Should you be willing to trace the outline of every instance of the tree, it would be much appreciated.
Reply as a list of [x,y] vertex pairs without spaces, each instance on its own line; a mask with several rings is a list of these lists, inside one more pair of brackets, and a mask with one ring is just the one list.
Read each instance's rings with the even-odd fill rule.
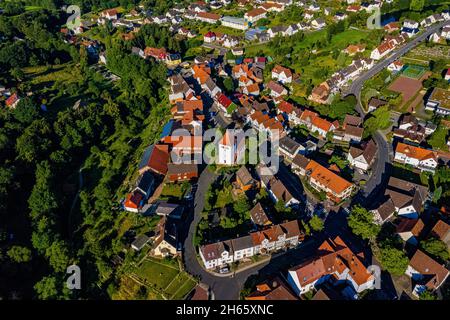
[[419,294],[419,300],[437,300],[437,298],[436,294],[435,294],[429,290],[425,290]]
[[28,97],[25,98],[20,100],[16,108],[14,109],[13,114],[16,119],[17,120],[22,123],[26,124],[30,124],[32,121],[36,119],[39,113],[38,108],[34,102]]
[[67,247],[63,241],[59,240],[54,242],[53,242],[51,246],[46,250],[46,256],[48,257],[50,264],[54,269],[57,272],[61,272],[65,271],[69,264],[69,260],[68,251]]
[[28,248],[20,246],[13,246],[8,250],[7,254],[11,260],[18,263],[29,262],[31,259],[31,252]]
[[223,82],[224,87],[227,93],[228,92],[233,92],[234,88],[234,84],[232,79],[227,77]]
[[56,284],[57,282],[55,277],[52,277],[48,276],[50,277],[45,277],[35,284],[34,288],[36,292],[39,299],[47,300],[50,299],[54,299],[58,296],[58,292]]
[[309,222],[309,227],[310,225],[311,229],[317,232],[319,232],[323,230],[324,228],[324,224],[323,220],[318,217],[317,215],[313,215],[313,216]]
[[388,106],[383,106],[371,113],[371,117],[364,122],[364,137],[367,137],[371,135],[378,130],[381,129],[381,130],[386,129],[391,125],[390,116],[390,112]]
[[435,257],[444,261],[446,261],[450,259],[450,254],[446,244],[442,241],[439,239],[433,237],[428,239],[421,242],[421,246],[423,250],[430,254],[431,256]]
[[410,10],[419,12],[423,10],[425,4],[425,0],[411,0],[410,6]]
[[360,236],[364,239],[374,239],[380,231],[380,226],[374,223],[372,214],[364,208],[359,205],[353,207],[351,212],[348,218],[348,224],[354,234]]
[[381,265],[385,270],[394,275],[399,276],[404,274],[409,264],[409,261],[406,255],[403,251],[392,246],[387,244],[383,244],[379,249],[378,257]]
[[242,217],[246,215],[249,211],[251,209],[250,206],[248,199],[245,195],[242,195],[238,197],[238,199],[234,202],[233,207],[234,211],[239,214],[240,217]]

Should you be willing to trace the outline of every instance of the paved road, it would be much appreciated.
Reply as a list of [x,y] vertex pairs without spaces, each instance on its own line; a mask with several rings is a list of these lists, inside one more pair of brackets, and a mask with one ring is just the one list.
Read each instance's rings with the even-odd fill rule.
[[[193,214],[188,233],[185,240],[183,257],[186,270],[193,275],[199,277],[202,282],[208,285],[212,290],[216,299],[221,300],[232,300],[239,299],[239,293],[248,277],[253,274],[260,273],[268,274],[279,271],[295,264],[314,253],[317,248],[318,241],[314,239],[302,245],[297,249],[292,250],[283,255],[278,256],[268,261],[229,277],[217,276],[207,271],[202,267],[197,259],[197,253],[193,243],[193,238],[204,207],[205,194],[210,184],[218,177],[206,168],[199,177],[198,188],[195,195]],[[377,64],[370,70],[354,81],[349,89],[344,95],[353,94],[358,98],[356,109],[363,118],[366,114],[361,105],[360,96],[364,83],[417,45],[449,22],[443,22],[432,27],[392,54],[387,58]],[[372,176],[367,183],[360,201],[368,201],[378,193],[376,190],[381,188],[388,175],[386,171],[390,166],[391,145],[386,140],[383,132],[377,132],[372,136],[380,149],[374,167]],[[279,173],[296,193],[302,192],[286,173],[286,169],[283,165]],[[331,230],[343,232],[345,228],[339,223]],[[335,219],[326,219],[329,223]]]
[[201,282],[207,284],[214,293],[215,299],[220,300],[235,300],[239,299],[239,294],[249,276],[256,274],[271,274],[290,267],[299,263],[304,259],[313,254],[318,247],[318,243],[312,239],[296,248],[265,262],[228,277],[221,276],[217,276],[205,270],[199,262],[197,258],[197,252],[193,244],[193,237],[195,233],[196,227],[200,220],[204,205],[205,194],[209,186],[218,176],[205,168],[200,176],[198,182],[198,187],[195,195],[193,215],[188,234],[184,243],[184,247],[183,260],[187,271],[191,274],[200,278]]

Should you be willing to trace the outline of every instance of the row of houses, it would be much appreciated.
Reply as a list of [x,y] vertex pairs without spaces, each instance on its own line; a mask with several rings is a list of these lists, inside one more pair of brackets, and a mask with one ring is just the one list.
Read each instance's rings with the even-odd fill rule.
[[240,237],[233,239],[200,246],[199,250],[199,254],[206,269],[211,269],[220,268],[237,261],[242,261],[250,258],[256,255],[263,254],[269,254],[276,251],[293,248],[303,241],[304,237],[304,233],[301,225],[298,220],[294,220],[265,228],[265,230],[253,232],[246,236]]
[[370,70],[374,66],[375,62],[372,58],[360,58],[352,61],[351,65],[345,68],[334,73],[330,78],[314,88],[311,94],[308,98],[308,100],[321,104],[328,104],[332,101],[333,94],[337,92],[350,81],[356,79],[364,70]]

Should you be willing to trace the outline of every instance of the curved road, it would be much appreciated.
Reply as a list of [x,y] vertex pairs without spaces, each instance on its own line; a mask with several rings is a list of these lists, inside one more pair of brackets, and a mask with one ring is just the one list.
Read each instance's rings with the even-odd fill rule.
[[[376,65],[353,81],[351,85],[348,89],[343,91],[343,96],[354,95],[357,99],[356,111],[357,111],[363,119],[366,113],[361,103],[361,92],[365,82],[379,73],[392,63],[404,55],[423,41],[425,41],[431,34],[436,32],[444,26],[450,25],[450,21],[443,21],[428,28],[423,32],[376,64]],[[391,156],[393,155],[392,146],[386,139],[385,135],[380,131],[378,131],[372,136],[378,147],[378,153],[375,164],[373,166],[373,171],[363,190],[363,196],[365,203],[369,200],[376,200],[378,192],[377,188],[381,188],[386,181],[389,175],[387,171],[389,169],[391,161]]]
[[262,272],[265,274],[272,274],[287,266],[291,266],[296,265],[315,252],[319,243],[312,239],[299,245],[296,249],[292,249],[286,252],[273,255],[270,259],[231,275],[216,275],[210,272],[206,271],[197,259],[197,251],[193,244],[193,237],[196,231],[197,224],[199,223],[204,206],[205,194],[210,184],[217,178],[216,174],[212,173],[206,168],[199,177],[198,188],[195,195],[194,206],[193,219],[190,225],[188,234],[184,243],[183,261],[187,272],[201,279],[201,282],[207,284],[213,292],[215,299],[220,300],[238,300],[240,292],[249,276]]
[[[204,206],[205,194],[209,186],[218,176],[211,172],[206,168],[199,177],[197,190],[195,196],[193,214],[193,219],[190,224],[188,233],[184,243],[183,259],[187,272],[195,276],[200,278],[202,282],[208,285],[213,292],[216,299],[221,300],[234,300],[239,299],[239,293],[245,282],[250,275],[255,274],[265,268],[268,268],[284,258],[291,262],[313,253],[316,245],[313,241],[300,246],[299,250],[294,249],[285,254],[275,257],[270,260],[230,276],[222,276],[215,275],[205,270],[197,259],[197,251],[193,244],[193,237],[201,217]],[[360,97],[361,91],[366,81],[380,72],[384,69],[391,63],[399,58],[423,41],[431,34],[437,31],[445,25],[450,24],[450,21],[445,21],[430,27],[424,32],[380,62],[353,82],[349,89],[343,92],[344,96],[352,94],[356,96],[358,102],[356,108],[361,117],[365,117],[366,113],[362,107]],[[363,195],[366,202],[375,195],[375,190],[382,185],[386,177],[385,173],[390,163],[391,145],[387,142],[383,133],[379,131],[372,135],[378,147],[378,153],[376,161],[373,167],[373,174],[366,184]]]

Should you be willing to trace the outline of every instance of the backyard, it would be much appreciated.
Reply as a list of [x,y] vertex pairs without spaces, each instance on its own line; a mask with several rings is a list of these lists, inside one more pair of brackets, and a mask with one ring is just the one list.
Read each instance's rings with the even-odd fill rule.
[[128,276],[124,276],[121,280],[119,289],[113,296],[114,299],[134,298],[168,300],[182,300],[190,293],[197,283],[197,281],[184,271],[180,270],[179,265],[177,260],[167,259],[159,259],[146,257],[139,266],[135,268],[133,272]]

